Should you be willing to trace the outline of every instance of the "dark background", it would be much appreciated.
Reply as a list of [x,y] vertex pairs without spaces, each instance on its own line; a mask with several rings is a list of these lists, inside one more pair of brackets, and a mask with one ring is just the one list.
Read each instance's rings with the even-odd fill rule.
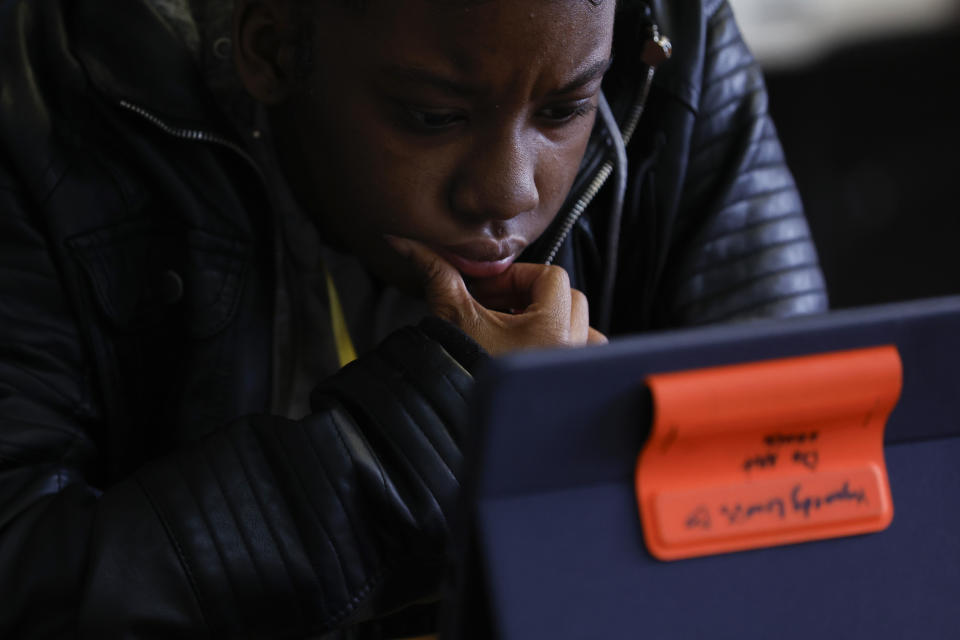
[[838,49],[806,68],[766,72],[772,113],[807,210],[829,289],[832,307],[838,308],[960,293],[960,47],[960,28],[950,23],[936,33],[874,40]]

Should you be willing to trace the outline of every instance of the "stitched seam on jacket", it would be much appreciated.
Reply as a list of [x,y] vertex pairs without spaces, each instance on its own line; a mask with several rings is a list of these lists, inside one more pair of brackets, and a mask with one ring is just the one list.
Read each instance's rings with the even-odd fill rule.
[[[392,352],[389,362],[397,364],[403,380],[423,398],[429,400],[433,394],[426,393],[424,387],[419,384],[419,378],[412,373],[406,366],[406,362],[401,358],[394,358]],[[447,424],[443,417],[433,403],[429,402],[427,404],[431,413],[443,427],[454,447],[458,448],[457,439],[451,431],[447,428]],[[437,447],[435,440],[421,428],[420,431],[439,457],[453,478],[457,480],[450,465],[441,453],[441,449]],[[443,372],[441,377],[448,388],[456,394],[461,401],[466,402],[465,397],[448,377],[447,373]],[[405,338],[415,349],[420,339],[413,337],[421,334],[412,332],[402,334]],[[458,361],[444,349],[442,344],[436,343],[444,357],[448,358],[462,368]],[[436,359],[439,354],[432,354],[432,359]],[[404,413],[409,416],[405,408]],[[405,407],[401,401],[400,406]]]
[[733,13],[732,8],[727,0],[719,0],[712,14],[707,20],[707,26],[708,30],[714,29],[721,21],[730,19]]
[[[434,438],[423,429],[421,427],[420,431],[436,453],[455,482],[459,483],[451,466],[442,454]],[[419,379],[404,368],[405,369],[401,369],[402,379],[418,392],[421,397],[427,399],[431,396],[424,392],[423,387],[418,384]],[[456,440],[448,428],[446,422],[432,403],[428,405],[431,414],[442,427],[447,434],[451,443],[456,447]],[[463,397],[447,378],[445,371],[441,377],[462,401]],[[440,344],[442,351],[455,362],[457,361],[445,351]],[[405,415],[409,415],[405,405],[401,403]],[[413,342],[412,334],[409,341]]]
[[[184,471],[182,461],[178,456],[175,460],[175,466],[180,475],[187,492],[192,499],[208,532],[208,538],[211,542],[220,560],[221,566],[225,568],[227,566],[221,546],[215,535],[211,533],[215,530],[212,526],[207,516],[206,511],[200,503],[195,492]],[[238,596],[232,580],[228,577],[226,581],[233,596],[234,603],[239,604],[242,600]]]
[[727,38],[723,43],[705,51],[705,59],[714,56],[725,48],[738,42],[744,43],[743,35],[738,26],[732,9],[728,3],[720,3],[712,16],[708,18],[705,29],[709,39],[718,39],[726,34]]
[[[337,436],[345,450],[347,451],[351,461],[354,465],[357,465],[357,460],[350,451],[343,436],[340,424],[337,423],[341,418],[335,413],[331,411],[331,423]],[[373,455],[372,457],[375,462],[378,472],[381,485],[381,489],[385,494],[387,493],[386,472],[378,456]],[[372,451],[372,447],[364,435],[358,431],[358,435],[363,439],[364,444],[368,450]]]
[[738,262],[752,258],[772,249],[777,249],[794,244],[809,241],[809,235],[800,237],[796,237],[785,240],[769,243],[744,253],[728,257],[722,260],[717,261],[698,266],[688,272],[691,278],[716,269],[721,269]]
[[744,43],[742,36],[738,34],[732,37],[720,44],[716,44],[712,49],[705,51],[704,58],[709,59],[714,57],[729,47]]
[[[240,521],[235,512],[231,500],[227,496],[213,460],[208,454],[206,448],[201,449],[207,467],[213,478],[227,508],[227,511],[233,521],[235,529],[238,533],[250,562],[253,566],[262,586],[267,585],[258,563],[254,559],[250,544],[244,530],[240,525]],[[238,614],[244,622],[245,625],[250,623],[245,618],[244,614],[246,609],[243,605],[243,600],[238,597],[238,603],[242,605]]]
[[[679,304],[677,310],[681,311],[700,304],[706,304],[713,300],[717,299],[739,290],[747,289],[752,285],[767,279],[778,277],[793,271],[803,271],[819,267],[816,261],[808,261],[768,271],[737,282],[737,283],[705,295],[700,296]],[[802,242],[799,240],[793,243]]]
[[[779,215],[774,217],[756,220],[735,229],[723,232],[716,235],[706,237],[702,243],[704,248],[708,245],[745,233],[751,232],[768,225],[775,225],[786,221],[792,218],[801,218],[806,221],[800,210],[794,210],[788,213]],[[735,201],[726,205],[721,209],[721,213],[725,211],[734,205],[766,197],[783,192],[790,191],[794,191],[794,187],[790,186],[773,192],[768,192],[740,200]]]
[[338,611],[332,614],[328,619],[332,625],[337,623],[354,611],[359,603],[361,601],[369,595],[376,583],[382,579],[385,574],[385,571],[379,571],[374,575],[363,585],[358,593],[353,597]]
[[[757,172],[770,170],[773,169],[785,169],[786,167],[784,160],[777,160],[777,161],[761,163],[745,167],[736,177],[736,181],[738,181],[749,175]],[[736,200],[733,202],[737,202],[740,200]]]
[[[719,134],[705,141],[700,142],[698,146],[692,147],[691,155],[700,155],[731,137],[736,135],[740,135],[744,130],[753,128],[758,124],[768,120],[768,114],[765,112],[758,115],[757,120],[748,120],[734,128],[726,128]],[[774,141],[779,142],[777,136],[771,132],[764,135],[758,138],[749,140],[749,144],[748,149],[769,142]]]
[[[323,520],[322,515],[312,500],[309,499],[310,494],[303,479],[294,465],[288,467],[295,478],[299,486],[302,493],[304,502],[308,503],[311,508],[307,510],[312,513],[318,527],[323,533],[329,546],[332,550],[336,560],[342,583],[345,587],[349,584],[347,578],[343,565],[343,560],[338,549]],[[285,446],[283,440],[279,438],[279,434],[273,431],[272,434],[280,448],[289,460],[290,456]],[[324,576],[325,572],[313,562],[313,558],[311,558],[311,565],[317,577]]]
[[[374,415],[370,414],[369,417],[378,430],[378,432],[392,447],[403,460],[406,466],[412,473],[411,475],[417,479],[422,487],[426,488],[427,492],[437,508],[438,511],[442,513],[442,509],[440,508],[439,501],[430,488],[430,485],[409,456],[399,444],[398,441],[390,436],[390,429],[385,429],[383,423]],[[408,418],[409,416],[404,409],[404,413]]]
[[[436,442],[430,436],[411,415],[402,399],[393,390],[390,384],[392,378],[381,376],[376,370],[372,371],[384,389],[390,391],[398,407],[404,416],[411,424],[416,425],[419,432],[437,455],[450,476],[455,479],[455,475],[447,462],[441,454]],[[440,503],[426,479],[405,451],[397,447],[397,451],[402,453],[405,458],[433,499],[439,511],[443,513]],[[415,383],[405,371],[400,371],[400,379],[416,389]],[[429,411],[435,419],[442,424],[444,423],[437,413],[434,407],[430,404]],[[381,432],[385,433],[389,430],[384,430],[380,423]],[[391,439],[392,444],[397,445],[398,441]]]
[[[290,568],[291,564],[285,552],[284,546],[280,544],[277,533],[270,518],[262,517],[263,522],[273,544],[277,551],[277,555],[281,558],[284,571],[292,587],[296,590],[296,584],[293,573]],[[252,495],[261,514],[265,514],[265,502],[256,487],[255,483],[249,481],[251,475],[248,471],[240,449],[231,438],[225,438],[237,457]],[[301,600],[297,598],[297,605],[301,613],[301,620],[307,620],[308,616],[304,612]],[[271,479],[275,480],[271,469]]]
[[778,296],[751,304],[709,319],[705,322],[718,323],[723,323],[741,314],[795,298],[811,296],[824,293],[824,287],[820,287]]
[[[710,111],[704,115],[704,119],[710,119],[722,116],[724,111],[729,109],[734,106],[741,107],[749,107],[749,100],[757,96],[765,93],[765,88],[761,86],[752,88],[736,94],[733,98],[729,99],[718,105],[712,105]],[[768,109],[758,110],[748,121],[750,125],[754,125],[761,121],[763,117],[768,115]]]
[[134,480],[141,490],[159,520],[172,544],[197,601],[199,610],[205,626],[210,629],[210,623],[207,617],[205,599],[201,592],[190,563],[178,538],[150,492],[140,477],[135,476]]
[[[724,71],[721,75],[709,77],[709,84],[705,86],[705,94],[711,88],[731,78],[739,73],[742,73],[748,70],[755,70],[757,67],[757,62],[751,58],[748,62],[738,65],[731,69]],[[707,111],[703,115],[708,118],[714,115],[725,107],[753,93],[758,93],[764,89],[761,87],[737,94],[737,99],[726,102],[718,106],[713,106]]]
[[447,372],[442,373],[442,377],[447,386],[455,393],[462,402],[467,403],[467,398],[456,384],[454,380],[451,378]]
[[[337,500],[349,527],[351,535],[358,544],[362,542],[360,537],[357,533],[358,529],[350,512],[336,484],[331,478],[328,470],[324,464],[319,464],[324,478]],[[306,440],[308,441],[313,452],[318,461],[322,461],[322,457],[318,449],[316,444],[304,426],[302,422],[297,422],[298,425]],[[341,447],[347,458],[354,462],[337,433],[337,444]],[[367,572],[366,559],[365,554],[361,553],[358,547],[358,555],[363,563],[363,567],[365,574]],[[333,425],[335,433],[338,429]],[[331,425],[334,421],[330,420]]]
[[[79,403],[65,396],[60,390],[46,382],[46,380],[29,369],[23,367],[14,362],[6,361],[2,366],[12,368],[44,387],[48,391],[55,395],[66,405],[70,407],[75,412],[79,406]],[[37,424],[56,431],[76,437],[85,437],[77,432],[54,425],[45,423],[35,423],[23,420],[16,420],[25,424]],[[7,349],[0,347],[0,354],[4,354],[5,351],[14,352],[14,349]]]
[[[435,439],[431,437],[427,430],[423,429],[408,410],[406,406],[401,402],[399,402],[400,408],[404,417],[408,419],[412,423],[418,425],[418,430],[436,454],[450,478],[456,480],[456,476],[447,461],[441,453],[441,449],[439,448]],[[424,482],[424,486],[427,488],[437,505],[439,511],[443,513],[439,500],[428,483]],[[442,420],[431,407],[431,412],[436,420],[442,424]]]
[[[730,212],[735,209],[746,207],[747,211],[743,213],[746,226],[722,231],[709,239],[714,240],[762,225],[766,223],[793,216],[802,216],[802,203],[796,190],[796,186],[786,169],[784,172],[777,172],[777,179],[790,181],[781,186],[758,192],[752,191],[747,195],[741,195],[734,197],[727,195],[730,199],[724,200],[719,208],[719,212]],[[794,206],[790,206],[788,213],[778,213],[769,217],[756,218],[756,211],[753,207],[758,200],[771,200],[781,196],[792,196],[795,200]],[[728,191],[745,190],[735,183],[730,185]],[[770,171],[771,167],[765,170]]]
[[[429,398],[430,394],[426,393],[424,387],[418,383],[420,378],[412,375],[408,375],[406,367],[407,363],[401,359],[390,359],[397,362],[405,380],[408,380],[415,389],[425,398]],[[464,402],[466,402],[466,398],[460,390],[449,378],[446,371],[441,375],[450,388]],[[444,348],[442,344],[428,337],[429,340],[438,346],[444,356],[454,362],[457,366],[466,371],[466,369]],[[406,335],[411,346],[416,347],[414,334]],[[469,372],[466,373],[469,377]]]
[[[466,397],[463,393],[450,378],[448,372],[444,371],[441,376],[449,389],[454,392],[461,401],[466,402]],[[442,351],[445,357],[450,359],[466,372],[466,376],[470,376],[469,372],[444,348],[442,344],[436,343]],[[423,387],[419,385],[416,377],[404,375],[409,379],[411,383],[424,398],[429,397],[429,394],[425,393]]]

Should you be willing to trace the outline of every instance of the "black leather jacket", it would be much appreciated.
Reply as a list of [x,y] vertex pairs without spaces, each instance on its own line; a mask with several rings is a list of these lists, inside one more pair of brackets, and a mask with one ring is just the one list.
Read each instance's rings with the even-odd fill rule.
[[[464,334],[438,320],[402,330],[315,390],[312,415],[297,423],[269,415],[272,289],[271,224],[264,186],[209,96],[190,56],[150,10],[134,0],[13,0],[0,4],[0,593],[0,635],[187,636],[226,635],[295,636],[316,633],[378,614],[436,591],[454,498],[470,372],[484,355]],[[825,309],[822,281],[797,194],[766,111],[764,86],[723,1],[713,0],[654,1],[652,13],[673,42],[673,58],[659,69],[628,152],[630,170],[618,188],[616,170],[577,219],[563,214],[527,257],[550,257],[567,268],[594,305],[610,307],[613,334],[756,315],[788,315]],[[614,113],[622,121],[635,111],[648,75],[639,50],[651,31],[640,10],[625,9],[617,25],[616,60],[604,87]],[[600,124],[566,210],[576,206],[616,147]]]

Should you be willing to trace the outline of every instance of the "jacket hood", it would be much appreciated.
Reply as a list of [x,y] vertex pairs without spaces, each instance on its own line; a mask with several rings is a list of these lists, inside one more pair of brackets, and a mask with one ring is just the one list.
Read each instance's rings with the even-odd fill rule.
[[[233,0],[144,0],[118,3],[81,0],[74,4],[69,28],[74,35],[74,50],[93,85],[115,103],[123,100],[139,105],[178,124],[218,130],[224,112],[233,123],[249,118],[250,107],[238,108],[240,102],[249,101],[233,68],[230,38]],[[602,87],[617,121],[622,125],[638,97],[644,78],[643,46],[649,39],[650,25],[659,18],[657,10],[647,3],[627,0],[618,11],[614,43],[614,60]],[[136,40],[121,37],[129,33],[137,34]]]

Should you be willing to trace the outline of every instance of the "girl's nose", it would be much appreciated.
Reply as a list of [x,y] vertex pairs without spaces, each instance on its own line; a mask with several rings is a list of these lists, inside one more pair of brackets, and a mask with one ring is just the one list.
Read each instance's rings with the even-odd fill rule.
[[540,202],[536,179],[537,151],[535,145],[525,141],[520,131],[511,131],[496,136],[486,137],[471,148],[465,161],[457,173],[451,196],[451,205],[456,213],[473,221],[506,220],[537,209]]

